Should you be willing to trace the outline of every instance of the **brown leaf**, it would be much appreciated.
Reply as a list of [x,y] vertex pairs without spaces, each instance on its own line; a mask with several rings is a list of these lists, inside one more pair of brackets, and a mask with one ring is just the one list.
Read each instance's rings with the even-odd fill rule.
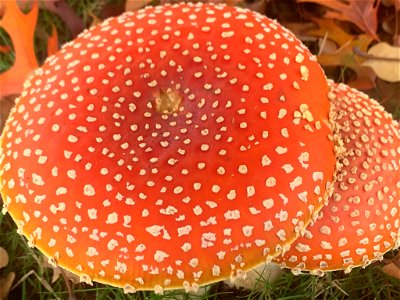
[[83,21],[67,3],[63,0],[47,0],[45,1],[40,1],[40,5],[46,9],[60,16],[67,26],[71,32],[73,38],[77,36],[81,32],[84,30],[85,26]]
[[[351,86],[360,89],[372,89],[375,85],[375,80],[376,76],[372,69],[361,65],[365,60],[365,59],[356,55],[353,50],[354,48],[361,49],[366,52],[373,39],[368,35],[353,36],[345,31],[332,19],[327,19],[313,18],[313,21],[317,23],[319,28],[309,30],[307,34],[321,38],[319,41],[321,47],[319,51],[320,54],[317,57],[319,63],[324,66],[338,66],[351,69],[355,72],[357,76],[356,80],[350,83]],[[328,42],[331,41],[335,42],[339,48],[334,47]]]
[[311,22],[300,22],[302,23],[294,22],[287,22],[283,21],[282,24],[283,25],[293,33],[299,39],[304,42],[306,41],[310,41],[314,42],[318,39],[313,35],[309,33],[315,29],[315,24]]
[[316,3],[320,5],[324,6],[330,10],[325,14],[325,18],[338,19],[336,20],[346,21],[350,22],[358,26],[361,30],[375,39],[379,39],[378,38],[376,33],[378,24],[377,16],[378,8],[380,0],[310,0],[297,0],[299,3],[308,2]]
[[393,262],[384,266],[382,270],[383,270],[383,272],[387,274],[400,280],[400,270]]
[[149,4],[152,0],[127,0],[125,6],[125,11],[136,11],[144,7]]
[[359,49],[364,52],[366,52],[369,44],[372,42],[372,38],[368,35],[361,35],[356,37],[349,41],[336,51],[332,53],[325,53],[317,56],[318,61],[321,65],[326,66],[339,66],[352,69],[356,73],[357,77],[356,81],[351,82],[351,86],[362,90],[367,89],[373,88],[375,84],[375,80],[376,76],[372,69],[361,65],[365,60],[365,59],[356,55],[353,50],[355,48]]
[[2,21],[2,26],[9,34],[15,50],[15,63],[9,70],[1,74],[0,75],[0,80],[2,84],[2,87],[0,91],[0,97],[12,94],[18,94],[21,90],[26,76],[33,70],[38,67],[34,50],[34,33],[36,25],[38,13],[38,5],[36,1],[33,4],[31,11],[26,14],[22,13],[15,0],[11,1],[5,1],[3,4],[5,11]]
[[8,265],[9,259],[8,254],[6,250],[4,248],[0,247],[0,269],[6,267]]
[[[0,134],[2,131],[9,113],[14,105],[15,100],[16,96],[14,95],[12,96],[11,96],[0,98]],[[0,205],[1,207],[1,202]]]
[[0,299],[6,299],[8,295],[14,281],[16,274],[13,272],[9,272],[5,278],[0,278]]
[[387,6],[393,6],[391,5],[395,6],[396,11],[399,11],[400,9],[400,0],[381,0],[384,5]]

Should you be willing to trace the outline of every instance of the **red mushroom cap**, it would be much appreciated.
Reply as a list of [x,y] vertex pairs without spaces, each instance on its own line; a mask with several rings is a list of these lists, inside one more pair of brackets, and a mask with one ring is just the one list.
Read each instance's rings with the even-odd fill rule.
[[55,263],[81,276],[89,282],[93,280],[124,287],[127,292],[146,289],[162,290],[183,287],[189,290],[203,284],[234,276],[278,254],[293,241],[322,206],[330,187],[335,167],[334,145],[330,139],[328,90],[324,74],[312,55],[291,33],[273,21],[251,11],[219,5],[181,4],[170,6],[151,7],[110,19],[85,32],[48,60],[29,80],[8,121],[1,140],[0,165],[0,183],[5,205],[25,236]]
[[400,246],[400,127],[380,104],[361,92],[343,84],[339,84],[329,81],[331,98],[337,126],[337,133],[343,142],[344,151],[339,160],[343,166],[342,170],[338,172],[333,194],[328,205],[322,209],[315,223],[307,227],[305,234],[293,243],[290,250],[275,260],[297,271],[306,270],[322,275],[324,271],[344,269],[348,272],[355,266],[365,266],[374,261],[382,258],[384,253]]

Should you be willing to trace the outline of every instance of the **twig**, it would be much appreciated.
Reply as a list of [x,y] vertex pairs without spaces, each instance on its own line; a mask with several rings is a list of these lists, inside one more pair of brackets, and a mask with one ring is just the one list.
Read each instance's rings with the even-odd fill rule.
[[387,61],[400,62],[400,59],[398,58],[383,57],[371,55],[362,51],[358,46],[354,46],[356,47],[353,47],[353,53],[363,58],[376,60]]

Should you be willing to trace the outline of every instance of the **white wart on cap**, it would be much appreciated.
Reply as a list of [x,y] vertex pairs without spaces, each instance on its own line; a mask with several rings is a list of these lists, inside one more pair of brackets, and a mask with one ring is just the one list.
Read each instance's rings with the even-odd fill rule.
[[308,227],[304,235],[296,240],[292,245],[290,250],[275,260],[297,272],[303,270],[322,275],[326,271],[344,269],[347,273],[354,267],[367,265],[376,260],[382,259],[384,253],[400,246],[400,126],[380,104],[363,93],[347,86],[329,81],[330,89],[330,97],[334,109],[337,132],[343,142],[344,152],[339,159],[344,168],[337,174],[337,181],[334,185],[334,192],[327,206],[322,209],[316,222]]
[[45,63],[27,83],[8,121],[1,140],[0,161],[0,188],[8,210],[31,245],[40,249],[55,263],[80,275],[87,281],[93,280],[123,287],[127,292],[149,289],[159,292],[173,288],[196,289],[198,285],[233,277],[281,252],[296,238],[323,204],[335,169],[334,145],[330,139],[328,87],[322,70],[308,50],[289,32],[273,21],[251,11],[219,5],[181,4],[170,6],[151,7],[108,20],[82,34]]

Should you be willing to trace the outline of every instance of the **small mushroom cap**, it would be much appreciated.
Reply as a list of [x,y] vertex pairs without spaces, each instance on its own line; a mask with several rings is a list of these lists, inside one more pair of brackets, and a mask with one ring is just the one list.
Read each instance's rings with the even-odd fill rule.
[[400,245],[400,126],[380,104],[363,93],[347,86],[329,81],[330,91],[337,129],[337,133],[342,141],[344,152],[340,155],[339,160],[343,167],[337,174],[337,180],[334,185],[334,192],[327,206],[322,209],[316,222],[308,227],[304,235],[296,240],[285,254],[276,258],[276,261],[296,271],[306,270],[321,275],[326,271],[343,269],[348,272],[354,267],[367,265],[374,261],[382,258],[384,253]]
[[8,210],[31,245],[40,249],[55,263],[81,276],[87,283],[92,280],[124,287],[126,292],[149,289],[159,292],[173,288],[196,289],[198,285],[233,277],[279,253],[293,241],[322,206],[331,185],[335,168],[334,144],[330,138],[328,89],[325,76],[312,55],[292,34],[275,22],[249,10],[209,4],[177,4],[146,9],[107,20],[68,43],[27,81],[23,92],[11,114],[2,136],[0,155],[0,188]]

